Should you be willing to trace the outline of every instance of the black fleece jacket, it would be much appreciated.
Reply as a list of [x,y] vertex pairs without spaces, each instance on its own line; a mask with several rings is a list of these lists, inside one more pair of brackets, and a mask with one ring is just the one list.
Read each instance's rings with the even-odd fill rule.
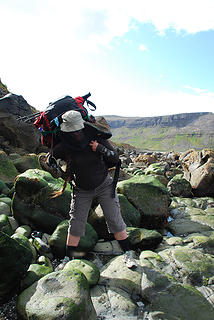
[[[78,146],[73,145],[71,139],[69,140],[69,134],[62,134],[61,138],[61,142],[53,149],[53,155],[56,159],[60,159],[64,160],[67,164],[69,170],[68,174],[71,176],[73,173],[73,178],[76,186],[84,190],[92,190],[99,186],[105,179],[108,173],[108,163],[111,163],[112,166],[117,164],[119,160],[119,154],[109,141],[90,135],[90,132],[84,131],[84,142],[82,146]],[[91,145],[90,147],[89,144],[93,140],[97,140],[98,144],[96,151],[92,151]]]

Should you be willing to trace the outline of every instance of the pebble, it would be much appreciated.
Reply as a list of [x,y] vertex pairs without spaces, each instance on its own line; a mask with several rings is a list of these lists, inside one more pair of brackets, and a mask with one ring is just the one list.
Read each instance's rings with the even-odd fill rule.
[[17,294],[16,296],[15,294],[7,303],[0,305],[0,320],[17,320],[16,307]]

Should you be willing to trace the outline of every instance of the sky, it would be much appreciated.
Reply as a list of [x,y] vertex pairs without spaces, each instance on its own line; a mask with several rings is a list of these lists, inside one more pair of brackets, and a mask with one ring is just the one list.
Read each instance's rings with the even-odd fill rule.
[[54,101],[65,95],[80,96],[91,93],[90,100],[96,104],[97,110],[89,113],[95,116],[100,115],[136,116],[143,117],[157,116],[191,112],[213,112],[214,96],[214,0],[80,0],[0,0],[1,41],[0,46],[0,77],[2,82],[7,85],[10,92],[23,96],[29,104],[42,111],[48,106],[49,102]]

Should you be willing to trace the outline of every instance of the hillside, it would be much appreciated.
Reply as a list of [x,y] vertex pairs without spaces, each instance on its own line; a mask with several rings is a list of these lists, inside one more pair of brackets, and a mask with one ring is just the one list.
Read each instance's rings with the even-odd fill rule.
[[112,130],[113,136],[112,140],[117,143],[128,143],[142,150],[161,151],[184,151],[191,148],[199,149],[208,148],[214,148],[214,113],[202,112],[200,113],[188,113],[154,117],[134,117],[104,116],[110,124]]

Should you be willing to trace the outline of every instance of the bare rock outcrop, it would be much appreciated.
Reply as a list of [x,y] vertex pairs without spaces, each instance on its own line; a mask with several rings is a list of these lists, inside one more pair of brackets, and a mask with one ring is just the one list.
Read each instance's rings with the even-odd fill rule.
[[37,130],[33,125],[33,123],[27,123],[19,120],[20,117],[27,116],[33,114],[36,110],[30,106],[24,98],[20,95],[9,93],[0,98],[0,148],[7,153],[15,152],[23,150],[29,152],[38,152],[41,148],[40,138],[40,134]]
[[180,158],[184,171],[184,178],[188,180],[191,184],[194,195],[199,197],[204,196],[214,196],[214,150],[205,149],[201,151],[197,151],[193,149],[181,154]]

